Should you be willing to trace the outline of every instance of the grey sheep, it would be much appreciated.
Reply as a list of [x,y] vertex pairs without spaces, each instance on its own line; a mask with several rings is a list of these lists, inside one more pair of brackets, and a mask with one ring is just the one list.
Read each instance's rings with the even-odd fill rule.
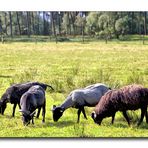
[[98,84],[95,84],[88,86],[84,88],[73,90],[68,96],[64,102],[59,106],[53,105],[52,111],[53,115],[53,120],[56,122],[62,116],[64,111],[67,109],[71,107],[77,108],[78,110],[77,115],[78,113],[78,117],[77,122],[79,122],[81,111],[86,119],[87,119],[86,114],[84,108],[86,106],[90,107],[94,107],[99,101],[102,96],[108,91],[110,90],[110,88],[104,84],[100,83],[96,83]]

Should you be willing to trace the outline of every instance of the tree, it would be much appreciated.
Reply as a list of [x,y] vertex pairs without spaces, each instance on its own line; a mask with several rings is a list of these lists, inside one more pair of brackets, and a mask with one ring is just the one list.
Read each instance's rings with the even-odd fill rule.
[[16,12],[17,21],[19,33],[20,36],[21,34],[21,30],[19,17],[19,12]]
[[68,34],[69,33],[68,29],[69,31],[69,20],[68,16],[69,18],[68,13],[65,12],[63,17],[62,20],[62,24],[63,32],[64,34]]
[[143,34],[143,45],[144,43],[144,36],[146,36],[146,12],[144,12],[143,15],[144,15],[143,20],[143,31],[144,29]]
[[90,35],[95,35],[98,31],[99,27],[98,29],[98,21],[99,13],[97,12],[90,12],[86,18],[86,32]]
[[99,18],[98,22],[99,28],[101,31],[100,30],[99,35],[100,37],[105,39],[106,43],[107,43],[107,42],[110,37],[109,38],[110,33],[109,26],[109,16],[106,14],[102,14]]
[[27,12],[27,18],[26,16],[27,26],[27,34],[29,38],[31,33],[30,23],[31,25],[30,18],[30,12]]
[[77,12],[69,12],[70,18],[71,18],[71,22],[73,33],[73,35],[76,35],[76,27],[75,22],[77,14]]
[[51,19],[53,31],[53,33],[55,37],[56,45],[57,43],[57,36],[56,31],[55,27],[56,29],[55,25],[54,12],[51,12]]
[[85,14],[84,16],[83,13],[79,13],[76,17],[76,18],[75,22],[76,26],[80,27],[80,30],[82,31],[80,31],[82,35],[82,40],[84,43],[84,29],[86,22]]
[[122,34],[122,36],[126,34],[127,33],[129,29],[128,22],[128,17],[126,16],[122,18],[120,18],[118,19],[115,24],[115,28],[117,32],[118,38],[120,34],[121,36]]
[[10,36],[12,37],[13,36],[12,25],[12,16],[11,12],[9,12],[9,16],[10,26]]

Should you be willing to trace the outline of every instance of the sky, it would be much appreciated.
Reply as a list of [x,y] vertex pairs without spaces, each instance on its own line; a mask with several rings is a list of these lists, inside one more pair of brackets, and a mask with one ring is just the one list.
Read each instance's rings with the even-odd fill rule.
[[148,11],[148,0],[0,0],[1,4],[0,7],[0,11],[9,11],[7,10],[14,11],[56,11],[98,11]]

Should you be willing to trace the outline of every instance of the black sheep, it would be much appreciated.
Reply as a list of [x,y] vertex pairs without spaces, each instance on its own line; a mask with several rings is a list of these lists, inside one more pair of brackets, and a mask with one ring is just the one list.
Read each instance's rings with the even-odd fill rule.
[[22,120],[24,125],[28,125],[30,122],[31,119],[32,121],[33,125],[34,123],[33,119],[35,112],[36,109],[41,109],[42,107],[42,114],[43,118],[42,122],[45,122],[45,116],[46,106],[45,91],[41,86],[37,85],[30,87],[28,91],[23,94],[20,100],[20,104],[21,108],[20,112],[22,112]]
[[[15,110],[17,105],[18,105],[20,109],[20,99],[23,94],[27,91],[28,91],[29,88],[35,85],[40,85],[44,90],[48,89],[46,88],[49,87],[53,90],[54,89],[50,86],[46,84],[38,82],[27,82],[25,83],[15,84],[9,87],[6,91],[2,96],[0,102],[0,113],[3,115],[8,103],[14,104],[13,109],[12,117],[13,116],[14,118],[15,114]],[[40,109],[37,115],[38,118],[39,116],[39,115]]]
[[139,126],[143,120],[145,114],[147,124],[148,122],[147,110],[148,100],[148,88],[144,88],[143,86],[134,84],[133,85],[129,85],[122,88],[121,89],[113,90],[108,91],[103,97],[102,95],[100,102],[96,105],[95,109],[92,113],[91,115],[95,123],[101,125],[102,120],[107,117],[112,117],[112,125],[114,121],[115,114],[117,111],[121,111],[123,114],[123,115],[130,126],[130,124],[129,119],[126,112],[128,110],[136,110],[140,108],[141,110],[141,117],[139,122],[138,123]]

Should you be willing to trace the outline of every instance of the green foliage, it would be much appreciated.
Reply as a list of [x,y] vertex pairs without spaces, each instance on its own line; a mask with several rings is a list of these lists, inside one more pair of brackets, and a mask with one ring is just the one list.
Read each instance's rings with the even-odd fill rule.
[[[68,12],[59,12],[61,11],[53,12],[46,11],[32,12],[27,11],[14,12],[7,11],[3,12],[0,12],[0,34],[1,42],[3,43],[7,42],[8,37],[10,41],[14,41],[16,36],[18,36],[21,38],[22,34],[30,38],[31,36],[36,35],[43,36],[41,35],[46,35],[45,40],[42,38],[40,39],[36,37],[34,42],[48,41],[52,41],[61,42],[68,41],[70,37],[81,36],[83,41],[86,36],[90,38],[94,37],[98,39],[104,39],[106,42],[110,39],[116,39],[125,40],[129,39],[123,35],[131,34],[135,34],[144,35],[146,31],[147,27],[148,17],[147,18],[148,12],[105,12],[101,11],[91,12],[76,11]],[[33,41],[32,39],[22,38],[23,39],[17,39],[17,41]],[[144,44],[144,37],[143,42]]]
[[102,31],[103,28],[103,30],[108,27],[109,20],[109,16],[107,14],[103,14],[99,17],[98,22],[99,27]]
[[98,12],[90,12],[88,16],[86,18],[86,32],[89,34],[95,34],[97,30],[98,26],[97,27],[98,15],[99,15]]
[[85,17],[84,17],[79,14],[76,16],[75,24],[80,27],[85,25]]
[[62,23],[63,33],[67,33],[66,34],[68,33],[69,24],[69,20],[68,13],[64,13],[62,20]]
[[127,33],[129,29],[128,22],[128,18],[126,15],[125,17],[118,19],[115,24],[115,28],[119,35],[121,34],[122,35],[127,34]]

